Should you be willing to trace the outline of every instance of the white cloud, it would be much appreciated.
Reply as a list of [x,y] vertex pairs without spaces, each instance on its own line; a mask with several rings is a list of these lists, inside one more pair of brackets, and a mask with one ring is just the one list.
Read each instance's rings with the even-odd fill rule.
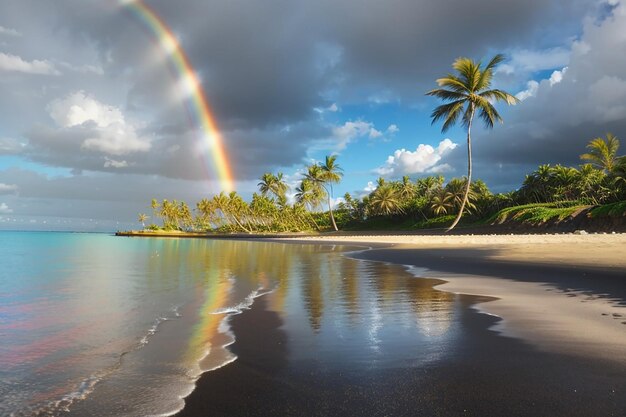
[[331,112],[336,112],[340,110],[337,104],[335,103],[334,103],[330,106],[329,106],[327,110]]
[[333,141],[333,149],[337,151],[343,150],[348,144],[357,139],[363,137],[367,137],[371,139],[376,139],[384,136],[383,132],[376,129],[373,123],[365,121],[360,120],[356,121],[349,121],[340,126],[333,127],[332,131]]
[[54,75],[60,75],[60,73],[51,62],[44,60],[25,61],[21,57],[14,55],[2,53],[0,51],[0,71],[19,72],[31,74]]
[[561,68],[567,66],[570,60],[571,52],[570,48],[560,47],[541,50],[532,50],[524,49],[512,53],[511,60],[507,63],[498,67],[497,72],[502,72],[506,74],[510,74],[518,71],[531,72]]
[[13,213],[13,210],[9,208],[7,204],[5,203],[0,203],[0,214],[9,214]]
[[0,194],[12,193],[13,192],[18,190],[18,186],[14,184],[10,184],[0,183]]
[[145,138],[140,138],[137,134],[135,126],[127,122],[119,108],[112,106],[106,105],[87,95],[82,91],[78,91],[63,98],[55,100],[48,105],[48,110],[51,117],[61,128],[69,128],[94,125],[93,136],[84,140],[81,145],[82,149],[101,152],[112,155],[123,155],[135,152],[146,152],[152,147],[149,140]]
[[93,122],[99,127],[105,127],[115,123],[124,123],[124,118],[120,110],[113,106],[107,106],[92,98],[86,95],[84,91],[78,91],[63,98],[55,100],[49,104],[48,109],[50,115],[57,124],[62,127],[71,127],[79,125],[89,121]]
[[377,188],[376,184],[372,181],[368,181],[366,187],[362,190],[368,193],[374,192],[373,191]]
[[116,168],[124,168],[129,166],[129,163],[125,160],[119,161],[105,157],[104,167],[107,168],[111,168],[109,167]]
[[549,79],[550,86],[552,86],[559,83],[563,80],[563,77],[567,71],[568,67],[564,67],[561,71],[555,70],[551,75]]
[[394,134],[400,131],[397,125],[396,124],[392,124],[388,126],[387,131],[390,134]]
[[380,131],[372,127],[369,132],[369,138],[372,139],[378,138],[383,136],[383,133]]
[[[535,97],[539,91],[540,83],[534,80],[530,80],[527,84],[527,89],[520,92],[515,96],[520,100],[523,101],[531,97]],[[557,70],[553,71],[549,79],[540,81],[543,83],[547,81],[550,87],[551,87],[563,81],[563,79],[569,67],[564,67],[561,71]]]
[[0,26],[0,35],[6,35],[16,37],[20,37],[21,35],[21,33],[16,30],[11,28],[7,28],[2,26]]
[[441,172],[452,169],[448,164],[437,165],[440,160],[452,149],[456,148],[457,144],[446,138],[435,148],[430,145],[420,144],[415,151],[408,151],[405,149],[396,150],[393,155],[388,157],[386,163],[374,171],[381,176],[393,177],[428,172]]
[[539,83],[538,82],[534,80],[530,80],[527,84],[527,89],[522,91],[515,95],[521,101],[523,101],[530,97],[534,97],[535,96],[537,92],[539,87]]

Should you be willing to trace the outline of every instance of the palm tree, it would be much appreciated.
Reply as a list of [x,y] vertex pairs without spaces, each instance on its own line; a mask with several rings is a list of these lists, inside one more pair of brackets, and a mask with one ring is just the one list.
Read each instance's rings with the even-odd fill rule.
[[[452,202],[453,206],[457,207],[461,207],[465,195],[466,182],[465,178],[452,178],[445,187],[445,190],[452,195]],[[476,193],[474,191],[473,187],[471,187],[467,195],[466,206],[468,210],[473,210],[476,208],[474,203],[477,199]]]
[[141,213],[138,216],[138,220],[142,225],[143,229],[145,229],[145,222],[148,218],[149,217],[145,214]]
[[415,196],[416,192],[416,185],[411,182],[409,176],[402,176],[402,182],[398,186],[398,190],[400,194],[400,197],[406,201],[411,199]]
[[[309,210],[313,210],[320,206],[323,196],[323,192],[320,186],[305,178],[301,181],[300,186],[296,187],[296,192],[295,196],[297,205],[304,207],[308,207]],[[308,212],[311,220],[319,231],[319,226],[310,212]]]
[[387,215],[398,213],[402,211],[399,192],[393,187],[389,185],[385,185],[377,188],[372,194],[370,198],[369,203],[372,208],[374,213],[378,214]]
[[[328,203],[331,223],[335,231],[339,231],[338,230],[333,214],[331,201],[332,195],[332,184],[340,182],[342,175],[342,169],[336,162],[337,155],[326,156],[324,164],[315,164],[308,167],[308,171],[305,175],[305,179],[311,182],[315,186],[320,187],[326,192]],[[330,190],[326,187],[330,185]]]
[[437,80],[438,85],[443,88],[434,89],[425,94],[436,97],[448,102],[435,108],[431,115],[433,124],[438,121],[443,119],[442,133],[446,131],[455,124],[461,116],[461,124],[467,128],[468,174],[463,201],[456,218],[447,231],[452,230],[459,222],[468,199],[471,183],[472,167],[471,144],[471,128],[476,111],[487,128],[493,128],[494,122],[498,121],[503,122],[501,117],[491,102],[496,101],[503,101],[510,105],[518,103],[518,99],[504,91],[490,88],[495,67],[504,60],[503,54],[496,54],[483,69],[481,62],[475,62],[468,58],[459,58],[453,63],[453,67],[457,74],[450,74]]
[[284,174],[280,172],[276,175],[269,173],[264,173],[260,179],[262,181],[257,184],[263,196],[267,196],[267,194],[273,194],[278,200],[280,205],[285,205],[287,201],[286,197],[286,193],[288,189],[288,186],[284,179]]
[[271,172],[266,172],[261,176],[260,181],[257,185],[262,195],[265,196],[269,193],[273,193],[274,185],[276,178]]
[[454,201],[453,203],[454,195],[442,188],[437,190],[439,191],[434,192],[431,199],[430,207],[433,213],[438,216],[448,214],[448,211],[454,207]]
[[599,137],[592,139],[587,146],[589,152],[581,155],[580,158],[589,162],[598,169],[603,170],[608,174],[612,174],[616,167],[618,162],[617,152],[619,148],[620,143],[617,137],[610,133],[606,133],[606,139]]

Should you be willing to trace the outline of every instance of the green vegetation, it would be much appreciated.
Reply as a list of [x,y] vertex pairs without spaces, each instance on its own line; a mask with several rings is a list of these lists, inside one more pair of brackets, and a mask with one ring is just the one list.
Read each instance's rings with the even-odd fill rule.
[[[468,58],[458,58],[453,64],[453,68],[458,74],[451,74],[436,80],[440,88],[429,91],[427,95],[436,97],[448,103],[439,106],[434,109],[431,115],[433,123],[443,119],[442,133],[457,123],[461,117],[461,124],[467,128],[468,173],[463,185],[463,195],[455,194],[455,200],[460,198],[460,206],[457,216],[447,230],[452,230],[459,222],[468,203],[471,186],[472,164],[471,130],[474,117],[476,113],[483,120],[485,127],[491,129],[496,121],[502,122],[502,119],[491,102],[503,101],[510,105],[514,105],[518,102],[517,98],[506,92],[496,89],[491,89],[491,82],[495,67],[505,59],[503,55],[497,53],[483,69],[481,62],[475,62]],[[446,214],[447,208],[445,198],[441,194],[438,206],[439,212]]]
[[564,220],[576,212],[588,206],[583,206],[576,204],[544,203],[546,204],[529,204],[507,208],[500,211],[489,219],[486,223],[491,224],[500,224],[510,220],[536,225],[548,222],[554,220]]
[[600,217],[622,217],[626,216],[626,201],[621,201],[614,203],[595,207],[590,211],[589,216],[593,218]]
[[497,54],[486,66],[467,58],[458,58],[453,65],[456,75],[450,74],[437,80],[439,88],[426,93],[447,102],[435,108],[431,115],[433,123],[442,120],[444,132],[459,121],[467,129],[468,177],[450,179],[447,183],[441,174],[411,180],[407,175],[400,180],[378,179],[376,189],[367,195],[345,194],[339,204],[333,207],[333,185],[340,182],[343,174],[335,156],[326,156],[325,161],[306,166],[299,183],[291,190],[282,173],[264,173],[258,182],[259,191],[247,202],[235,192],[218,194],[201,200],[193,210],[183,201],[151,200],[152,219],[161,219],[162,226],[152,224],[146,227],[147,214],[139,214],[138,219],[144,229],[153,230],[232,233],[303,232],[350,230],[405,230],[427,228],[454,228],[465,214],[462,223],[472,225],[499,224],[512,221],[534,225],[563,220],[583,210],[591,217],[626,217],[626,155],[618,156],[620,140],[608,132],[605,138],[593,138],[587,146],[588,152],[579,156],[587,163],[577,167],[544,164],[526,176],[521,187],[513,192],[493,194],[482,180],[472,180],[471,129],[475,114],[490,128],[502,119],[492,104],[499,101],[514,105],[518,99],[503,91],[490,88],[494,68],[505,59]]
[[[626,216],[626,177],[624,173],[625,156],[618,157],[619,140],[611,135],[613,165],[609,168],[604,164],[584,164],[577,168],[558,165],[541,165],[533,172],[527,175],[520,189],[512,192],[493,194],[482,180],[474,180],[466,193],[467,178],[452,178],[446,184],[444,176],[430,176],[411,180],[407,175],[397,182],[378,178],[376,189],[367,195],[357,197],[346,192],[342,201],[332,208],[332,185],[341,181],[342,173],[335,156],[328,156],[324,162],[306,166],[301,180],[292,192],[282,173],[264,173],[258,184],[259,193],[254,193],[250,202],[245,201],[235,192],[228,194],[223,193],[201,200],[192,211],[185,202],[151,200],[152,217],[162,219],[162,227],[152,224],[146,228],[152,230],[239,233],[312,232],[334,230],[409,230],[431,228],[450,228],[458,219],[458,213],[463,209],[466,214],[462,224],[478,226],[514,222],[535,225],[564,220],[583,210],[592,218]],[[140,214],[138,218],[144,228],[148,215]],[[589,147],[598,146],[598,139],[593,139]],[[327,204],[329,210],[323,211],[322,206]],[[586,153],[582,158],[589,161]]]

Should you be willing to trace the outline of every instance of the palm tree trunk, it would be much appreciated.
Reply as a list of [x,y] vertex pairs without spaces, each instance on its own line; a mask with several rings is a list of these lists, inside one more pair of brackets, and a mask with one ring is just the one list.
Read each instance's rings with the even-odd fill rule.
[[468,170],[467,181],[464,192],[464,195],[461,206],[457,215],[454,221],[450,227],[445,231],[447,232],[451,231],[458,223],[461,218],[466,204],[468,200],[468,197],[471,184],[472,166],[471,141],[471,131],[472,123],[474,115],[475,108],[473,103],[471,103],[471,111],[469,120],[468,124],[467,139],[468,161]]
[[338,230],[334,217],[331,205],[331,201],[330,194],[328,197],[329,211],[332,225],[335,231],[339,231]]

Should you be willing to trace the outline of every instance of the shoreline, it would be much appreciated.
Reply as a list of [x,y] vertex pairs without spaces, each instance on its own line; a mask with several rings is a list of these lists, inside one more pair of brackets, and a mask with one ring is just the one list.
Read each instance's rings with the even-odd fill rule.
[[[433,287],[439,290],[456,293],[464,302],[464,331],[468,340],[460,357],[444,359],[424,367],[387,370],[383,372],[351,376],[327,370],[321,374],[298,370],[299,364],[290,364],[288,336],[283,330],[281,317],[268,308],[268,295],[258,298],[250,309],[231,319],[231,328],[237,340],[231,347],[239,359],[227,366],[202,375],[178,416],[227,415],[324,415],[350,412],[354,415],[413,415],[419,413],[442,415],[456,415],[467,411],[473,415],[536,415],[540,414],[563,415],[619,414],[626,410],[626,379],[626,361],[601,355],[595,356],[580,352],[552,349],[531,344],[523,337],[510,337],[498,327],[508,320],[482,313],[499,301],[471,295],[450,286],[451,281]],[[495,261],[495,269],[509,278],[489,278],[501,283],[505,280],[533,286],[538,284],[522,282],[519,275],[534,271],[557,280],[576,275],[580,279],[586,272],[604,270],[601,279],[615,280],[624,269],[589,265],[585,268],[555,264],[553,260],[531,267],[532,260],[527,263]],[[374,248],[343,255],[369,261],[390,263],[406,267],[418,252],[427,257],[452,248],[425,248],[368,238],[348,243]],[[472,252],[456,255],[456,262],[464,261],[471,268],[483,268],[491,263],[482,251],[483,262]],[[301,242],[279,239],[277,243],[349,244],[344,241],[321,240]],[[427,277],[448,280],[445,276]],[[551,263],[554,268],[546,270],[546,265]],[[549,297],[561,297],[550,292]],[[390,253],[397,257],[390,261]],[[420,276],[423,270],[414,271]]]
[[502,318],[492,329],[506,336],[520,338],[541,349],[561,353],[599,357],[626,364],[626,234],[608,234],[578,235],[567,235],[459,236],[421,237],[397,236],[354,236],[342,238],[307,238],[298,242],[340,244],[391,245],[386,247],[375,247],[349,255],[353,258],[402,265],[417,277],[445,280],[436,289],[453,293],[489,297],[495,300],[476,305],[477,310]]

